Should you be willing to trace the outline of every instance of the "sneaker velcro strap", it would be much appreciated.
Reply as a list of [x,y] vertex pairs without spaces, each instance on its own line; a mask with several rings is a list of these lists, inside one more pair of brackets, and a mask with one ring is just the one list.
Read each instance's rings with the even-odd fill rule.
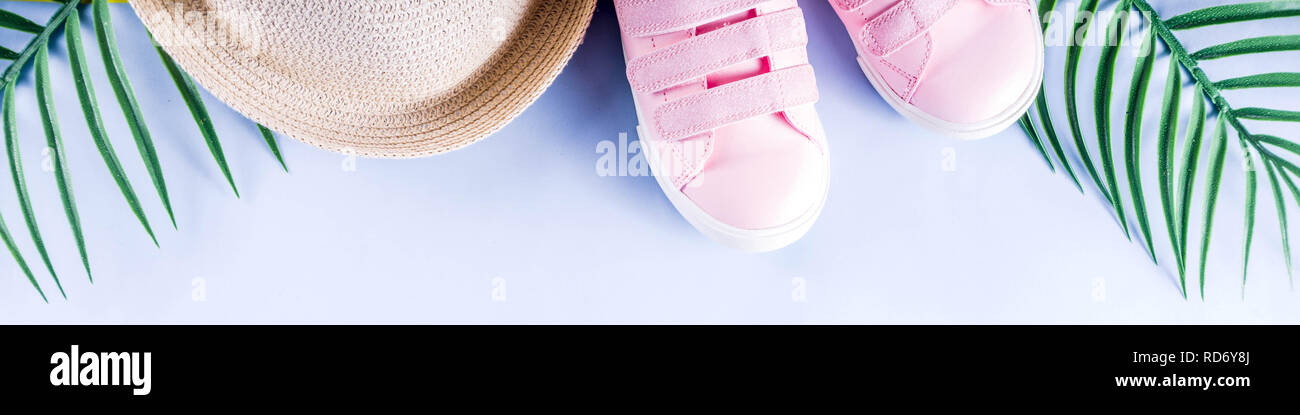
[[864,46],[868,52],[878,56],[886,56],[900,49],[915,39],[923,35],[948,11],[955,5],[956,0],[903,0],[867,24],[863,30]]
[[658,137],[663,140],[675,141],[690,138],[717,128],[760,116],[780,112],[792,107],[815,103],[820,99],[812,66],[806,64],[764,74],[728,84],[671,102],[657,109],[654,115],[654,124]]
[[629,62],[627,72],[632,89],[644,93],[658,92],[706,75],[729,66],[786,50],[805,47],[808,42],[802,10],[794,8],[772,14],[757,17],[688,39]]
[[640,37],[655,35],[689,28],[754,7],[766,0],[615,0],[615,6],[623,32],[629,36]]

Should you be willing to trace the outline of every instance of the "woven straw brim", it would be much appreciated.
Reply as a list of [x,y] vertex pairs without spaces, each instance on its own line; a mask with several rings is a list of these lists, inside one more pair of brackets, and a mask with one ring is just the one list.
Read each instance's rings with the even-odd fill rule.
[[[504,46],[468,77],[430,98],[417,102],[378,108],[373,112],[362,110],[343,110],[296,85],[226,48],[211,46],[217,43],[165,38],[185,31],[169,27],[171,19],[160,18],[179,0],[135,0],[131,3],[141,19],[176,62],[216,97],[252,120],[278,132],[326,150],[365,157],[388,158],[408,158],[423,157],[457,150],[480,140],[501,129],[537,99],[559,74],[580,43],[594,12],[595,0],[534,0]],[[344,96],[368,93],[365,82],[352,83],[338,79],[326,79]]]

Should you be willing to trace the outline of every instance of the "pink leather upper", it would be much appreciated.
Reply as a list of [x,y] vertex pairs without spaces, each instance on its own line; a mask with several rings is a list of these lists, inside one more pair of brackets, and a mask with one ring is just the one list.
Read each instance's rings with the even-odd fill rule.
[[861,56],[871,65],[889,87],[889,92],[936,118],[955,123],[979,123],[993,118],[1015,105],[1021,94],[1035,82],[1041,28],[1030,0],[829,0],[850,32]]
[[652,146],[659,157],[655,174],[670,177],[674,185],[710,216],[733,227],[755,230],[775,227],[791,222],[821,200],[827,168],[824,155],[824,133],[812,104],[818,100],[815,77],[806,57],[807,36],[802,13],[795,0],[615,0],[628,64],[628,76],[649,137],[642,137],[642,146]]

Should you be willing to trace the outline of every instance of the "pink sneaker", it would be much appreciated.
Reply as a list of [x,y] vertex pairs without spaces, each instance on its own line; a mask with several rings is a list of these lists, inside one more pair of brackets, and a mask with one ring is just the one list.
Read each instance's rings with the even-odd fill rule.
[[1038,93],[1043,73],[1044,52],[1041,28],[1035,5],[1029,0],[829,0],[845,24],[857,48],[859,64],[875,88],[898,112],[915,122],[951,136],[968,139],[984,138],[1004,130],[1025,113]]
[[802,12],[795,0],[614,0],[621,26],[629,82],[633,90],[640,124],[638,131],[643,152],[658,182],[678,211],[701,232],[728,246],[755,252],[771,251],[794,243],[810,229],[822,210],[828,187],[829,160],[823,129],[813,105],[820,97],[806,51],[807,37]]

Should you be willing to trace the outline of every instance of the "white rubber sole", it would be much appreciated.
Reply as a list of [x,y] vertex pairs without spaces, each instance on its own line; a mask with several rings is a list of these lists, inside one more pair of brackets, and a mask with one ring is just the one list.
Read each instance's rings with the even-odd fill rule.
[[[955,123],[937,118],[904,101],[895,95],[877,71],[859,54],[857,60],[860,67],[880,96],[901,115],[913,122],[945,135],[964,140],[974,140],[989,137],[1006,129],[1019,120],[1029,109],[1039,92],[1042,82],[1030,82],[1030,87],[1023,92],[1012,107],[1006,109],[990,119],[975,123]],[[1043,79],[1045,55],[1043,48],[1039,48],[1036,61],[1035,75],[1032,79],[1039,80]],[[1042,32],[1035,30],[1038,35],[1038,45],[1043,43]]]
[[827,147],[823,153],[825,170],[823,174],[821,197],[801,215],[788,223],[772,228],[753,230],[738,228],[722,222],[713,217],[697,205],[683,192],[674,185],[670,177],[660,175],[659,158],[653,145],[648,144],[659,140],[643,127],[644,119],[638,102],[636,108],[638,119],[641,124],[637,126],[638,136],[642,143],[641,147],[655,179],[676,210],[697,230],[711,239],[726,246],[746,252],[758,253],[775,251],[790,245],[802,238],[811,228],[822,212],[829,190],[829,151]]

